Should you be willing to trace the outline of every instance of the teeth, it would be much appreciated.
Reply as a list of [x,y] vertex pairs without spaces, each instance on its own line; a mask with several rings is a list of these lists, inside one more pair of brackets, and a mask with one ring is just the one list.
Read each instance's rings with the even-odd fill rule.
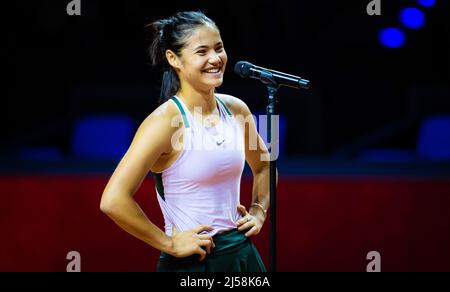
[[210,69],[205,71],[205,72],[210,73],[218,73],[220,70],[220,68],[216,68],[214,69]]

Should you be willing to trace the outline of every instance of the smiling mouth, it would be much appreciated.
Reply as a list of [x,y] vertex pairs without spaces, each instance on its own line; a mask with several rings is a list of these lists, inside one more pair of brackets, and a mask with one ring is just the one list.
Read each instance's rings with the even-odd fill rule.
[[221,71],[222,67],[215,67],[217,68],[212,68],[202,71],[205,73],[214,73],[212,74],[216,73],[219,73]]

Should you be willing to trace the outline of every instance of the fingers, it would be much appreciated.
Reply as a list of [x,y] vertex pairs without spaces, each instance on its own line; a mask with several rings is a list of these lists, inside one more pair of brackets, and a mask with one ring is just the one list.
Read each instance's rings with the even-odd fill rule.
[[199,261],[203,261],[205,259],[206,255],[206,251],[205,251],[200,247],[198,248],[196,253],[200,255],[200,257]]
[[212,245],[211,240],[206,239],[204,240],[200,240],[199,246],[204,246],[206,249],[208,254],[209,254],[211,253],[211,249]]
[[254,221],[255,219],[250,216],[242,218],[237,222],[238,224],[238,230],[241,231],[249,229],[245,234],[246,238],[247,237],[258,234],[260,230],[260,228],[258,224]]
[[239,226],[250,221],[249,220],[250,217],[247,216],[245,217],[240,218],[237,222],[236,220],[236,225]]
[[197,226],[191,229],[194,233],[199,233],[203,231],[209,231],[213,229],[212,226],[208,225],[201,225]]
[[175,253],[178,257],[184,257],[189,256],[193,254],[200,254],[200,260],[204,260],[207,254],[211,254],[213,248],[215,248],[215,244],[211,235],[203,233],[206,231],[213,230],[212,226],[208,225],[200,225],[186,231],[178,231],[176,227],[173,224],[172,229],[172,236],[174,241],[177,241],[179,248]]
[[243,217],[236,222],[237,226],[239,226],[247,222],[248,222],[247,215],[249,215],[245,207],[246,206],[240,205],[237,206],[237,210],[241,215]]
[[237,208],[238,212],[243,216],[246,216],[248,213],[245,207],[246,206],[244,206],[240,204],[240,205],[237,206]]
[[213,238],[208,234],[199,234],[198,237],[199,238],[203,240],[204,239],[210,240]]
[[[245,217],[238,220],[238,230],[241,231],[249,229],[245,234],[245,236],[249,237],[250,236],[255,235],[259,233],[260,229],[256,223],[255,223],[253,218],[251,217]],[[240,224],[242,225],[239,226],[239,223]]]
[[253,226],[250,230],[245,233],[246,238],[247,237],[255,235],[259,233],[257,226],[255,226],[257,225]]
[[198,236],[200,237],[199,238],[203,240],[210,240],[212,248],[215,248],[215,246],[212,236],[211,236],[207,234],[202,234]]
[[246,223],[240,223],[243,224],[239,226],[238,229],[240,231],[242,231],[250,228],[256,225],[255,224],[254,222],[245,220],[244,222]]

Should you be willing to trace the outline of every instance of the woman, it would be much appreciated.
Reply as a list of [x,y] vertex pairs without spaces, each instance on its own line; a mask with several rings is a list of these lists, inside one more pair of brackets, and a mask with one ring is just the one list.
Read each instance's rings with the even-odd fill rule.
[[[215,93],[215,89],[222,84],[227,58],[219,30],[212,20],[200,12],[180,12],[170,17],[154,22],[150,25],[155,35],[149,50],[153,65],[161,67],[164,72],[161,90],[161,105],[142,122],[129,148],[104,189],[100,209],[126,231],[162,252],[156,270],[161,271],[266,271],[260,256],[249,237],[259,233],[266,218],[266,211],[269,206],[269,163],[260,159],[267,151],[261,138],[258,134],[250,111],[243,101],[231,96]],[[150,222],[132,197],[150,170],[155,175],[157,196],[165,221],[165,233]],[[246,160],[254,175],[252,203],[248,211],[239,202],[240,180]],[[252,136],[261,147],[254,147]]]

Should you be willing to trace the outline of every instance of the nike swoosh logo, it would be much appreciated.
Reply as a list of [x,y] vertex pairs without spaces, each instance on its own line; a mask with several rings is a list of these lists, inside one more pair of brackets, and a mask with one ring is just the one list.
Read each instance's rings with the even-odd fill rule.
[[222,143],[223,145],[223,143],[225,140],[224,138],[221,142],[217,141],[216,142],[216,143],[219,147]]

